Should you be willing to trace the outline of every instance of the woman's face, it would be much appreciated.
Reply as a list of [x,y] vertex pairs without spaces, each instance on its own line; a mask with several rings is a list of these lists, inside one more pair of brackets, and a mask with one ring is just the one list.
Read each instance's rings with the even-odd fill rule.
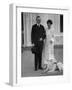
[[51,27],[51,23],[48,23],[47,25],[50,30]]

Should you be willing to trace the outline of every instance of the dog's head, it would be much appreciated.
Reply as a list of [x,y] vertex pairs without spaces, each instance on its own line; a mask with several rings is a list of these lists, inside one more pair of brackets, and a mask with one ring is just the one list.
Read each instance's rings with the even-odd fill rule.
[[43,70],[45,70],[47,68],[47,64],[44,64],[43,66]]

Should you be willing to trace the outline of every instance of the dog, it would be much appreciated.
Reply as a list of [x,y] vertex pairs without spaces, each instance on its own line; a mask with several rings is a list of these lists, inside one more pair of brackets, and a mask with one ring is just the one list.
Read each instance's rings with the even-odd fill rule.
[[63,71],[63,64],[61,62],[57,62],[57,60],[56,59],[52,59],[50,60],[46,60],[48,61],[44,64],[43,68],[44,72],[50,72],[59,71],[59,72]]

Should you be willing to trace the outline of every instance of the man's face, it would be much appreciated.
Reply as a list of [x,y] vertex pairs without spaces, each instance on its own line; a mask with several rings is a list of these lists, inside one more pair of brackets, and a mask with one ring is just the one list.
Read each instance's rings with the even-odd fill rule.
[[40,24],[41,22],[41,18],[39,16],[36,20],[37,24]]

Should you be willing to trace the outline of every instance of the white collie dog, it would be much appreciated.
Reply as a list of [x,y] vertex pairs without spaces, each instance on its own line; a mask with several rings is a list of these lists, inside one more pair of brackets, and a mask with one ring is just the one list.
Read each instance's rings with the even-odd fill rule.
[[59,72],[63,71],[63,64],[61,62],[57,62],[57,60],[56,59],[52,59],[50,60],[46,60],[48,61],[44,64],[43,69],[44,67],[44,72],[50,72],[57,71],[61,71]]

